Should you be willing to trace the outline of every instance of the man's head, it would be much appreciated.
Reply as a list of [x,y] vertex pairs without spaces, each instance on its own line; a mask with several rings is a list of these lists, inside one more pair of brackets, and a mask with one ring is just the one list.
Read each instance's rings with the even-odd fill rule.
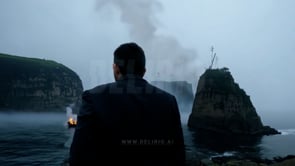
[[145,54],[142,48],[135,43],[125,43],[121,45],[114,51],[114,61],[113,68],[115,79],[117,80],[122,76],[129,75],[133,75],[143,77],[145,73],[146,69],[145,68]]

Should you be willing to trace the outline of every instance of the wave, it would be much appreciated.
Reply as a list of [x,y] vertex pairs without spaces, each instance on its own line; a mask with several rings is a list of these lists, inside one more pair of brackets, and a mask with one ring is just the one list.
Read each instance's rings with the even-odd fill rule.
[[212,158],[219,157],[226,157],[235,156],[236,152],[232,151],[226,151],[226,152],[214,155],[211,156],[210,159]]
[[281,133],[281,135],[295,135],[295,129],[283,129],[279,130]]

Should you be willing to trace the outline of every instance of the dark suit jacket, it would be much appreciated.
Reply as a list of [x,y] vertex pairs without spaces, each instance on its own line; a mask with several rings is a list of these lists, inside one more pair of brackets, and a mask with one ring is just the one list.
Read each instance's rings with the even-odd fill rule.
[[140,77],[124,77],[116,82],[98,86],[90,90],[84,92],[82,98],[82,105],[78,117],[78,121],[70,151],[70,166],[81,165],[113,165],[117,163],[121,165],[134,165],[139,166],[143,165],[150,166],[155,166],[159,165],[163,166],[184,165],[185,161],[185,155],[183,135],[178,107],[175,97],[151,85]]

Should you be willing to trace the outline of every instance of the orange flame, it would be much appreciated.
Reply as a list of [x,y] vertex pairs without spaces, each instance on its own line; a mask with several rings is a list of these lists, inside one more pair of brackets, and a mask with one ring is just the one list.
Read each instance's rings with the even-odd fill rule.
[[77,125],[77,121],[71,117],[70,117],[68,121],[68,124],[71,125]]

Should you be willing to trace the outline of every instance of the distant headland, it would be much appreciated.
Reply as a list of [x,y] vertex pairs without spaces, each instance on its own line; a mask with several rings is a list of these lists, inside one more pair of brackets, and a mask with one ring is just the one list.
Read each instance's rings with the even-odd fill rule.
[[47,60],[35,58],[30,58],[11,55],[3,54],[0,53],[0,103],[0,110],[7,110],[24,111],[28,110],[33,111],[58,110],[74,103],[79,103],[80,97],[83,90],[82,82],[77,74],[72,70],[64,65],[51,60]]

